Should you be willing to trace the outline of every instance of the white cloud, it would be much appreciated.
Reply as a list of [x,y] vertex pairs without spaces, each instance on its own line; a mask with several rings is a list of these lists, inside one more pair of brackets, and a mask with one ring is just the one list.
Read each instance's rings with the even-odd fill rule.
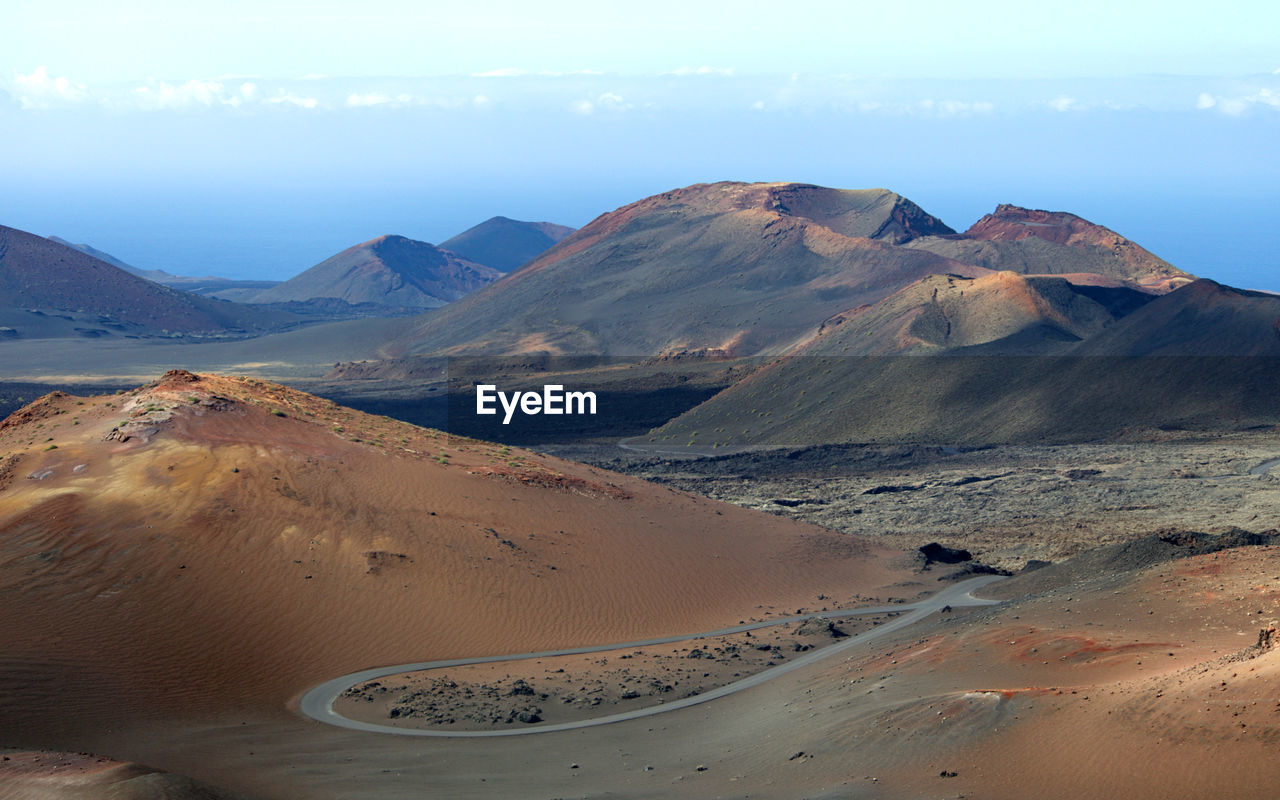
[[13,95],[24,109],[48,108],[56,106],[83,102],[89,99],[89,93],[84,86],[73,82],[65,77],[51,77],[45,66],[38,66],[31,74],[15,73],[12,85]]
[[[572,102],[569,107],[571,112],[585,116],[600,112],[623,112],[635,108],[634,104],[626,101],[621,95],[610,91],[606,91],[596,96],[594,100],[586,99]],[[653,107],[651,103],[645,107]]]
[[472,105],[478,109],[487,109],[493,107],[493,100],[482,94],[476,94],[472,100]]
[[677,76],[705,76],[712,75],[726,77],[731,77],[734,73],[734,69],[708,66],[704,65],[698,67],[682,66],[663,74]]
[[1271,106],[1271,107],[1280,108],[1280,91],[1271,89],[1262,89],[1251,98],[1254,102]]
[[760,100],[757,100],[749,106],[749,109],[753,111],[763,111],[766,107],[764,101]]
[[1065,112],[1079,107],[1075,98],[1069,97],[1064,95],[1060,95],[1047,103],[1054,111]]
[[151,81],[134,89],[129,98],[133,106],[146,110],[177,110],[193,108],[207,108],[217,105],[239,106],[243,99],[238,94],[230,96],[221,82],[192,79],[180,85],[171,84],[163,81]]
[[1252,94],[1235,97],[1214,96],[1208,93],[1202,93],[1197,97],[1196,108],[1200,110],[1215,110],[1229,116],[1240,116],[1257,108],[1267,108],[1280,109],[1280,90],[1261,88]]

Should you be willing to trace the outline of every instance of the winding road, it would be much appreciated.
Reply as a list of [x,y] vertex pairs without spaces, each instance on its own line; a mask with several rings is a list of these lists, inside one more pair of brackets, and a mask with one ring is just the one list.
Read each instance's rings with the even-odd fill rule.
[[[317,721],[353,730],[409,736],[445,738],[483,738],[534,734],[571,730],[642,718],[685,708],[739,692],[912,625],[946,606],[954,607],[992,605],[1000,601],[974,598],[972,591],[1003,578],[999,576],[979,576],[959,582],[925,599],[914,603],[819,612],[749,623],[705,632],[610,644],[520,654],[488,656],[415,663],[373,668],[334,678],[310,689],[302,695],[298,706],[302,714]],[[670,643],[737,633],[819,617],[832,618],[901,612],[898,617],[839,643],[811,651],[790,661],[694,696],[596,718],[555,724],[537,724],[515,729],[475,731],[452,731],[433,729],[409,729],[348,719],[334,711],[333,704],[343,692],[354,685],[401,673],[468,665],[582,654]]]
[[1254,475],[1263,475],[1268,473],[1278,465],[1280,465],[1280,458],[1272,458],[1261,463],[1249,469],[1247,474]]

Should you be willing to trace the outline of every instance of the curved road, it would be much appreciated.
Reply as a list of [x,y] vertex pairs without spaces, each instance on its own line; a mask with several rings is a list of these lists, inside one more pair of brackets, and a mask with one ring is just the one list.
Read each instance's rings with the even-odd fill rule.
[[1280,465],[1280,458],[1274,458],[1265,461],[1249,469],[1247,474],[1254,475],[1262,475],[1268,473],[1278,465]]
[[[702,703],[747,689],[913,624],[946,606],[969,606],[994,605],[1000,601],[973,598],[971,591],[1003,578],[999,576],[979,576],[958,583],[916,603],[811,613],[739,625],[706,632],[611,644],[521,654],[478,657],[415,663],[373,668],[335,678],[310,689],[300,698],[300,711],[306,716],[321,722],[354,730],[402,735],[444,738],[482,738],[564,731],[647,717]],[[332,705],[343,692],[354,685],[400,673],[467,665],[581,654],[669,643],[742,632],[819,617],[832,618],[869,614],[908,612],[870,630],[851,636],[845,641],[809,652],[790,661],[694,696],[616,714],[572,722],[534,725],[517,729],[478,731],[452,731],[425,729],[409,729],[348,719],[335,712]]]

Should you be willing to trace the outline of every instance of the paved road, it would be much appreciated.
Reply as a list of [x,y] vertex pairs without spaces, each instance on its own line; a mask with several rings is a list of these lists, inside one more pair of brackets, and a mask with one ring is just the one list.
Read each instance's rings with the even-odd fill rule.
[[[915,623],[948,605],[955,607],[996,604],[1000,601],[975,599],[970,592],[1002,578],[998,576],[980,576],[957,583],[928,598],[914,603],[819,612],[738,625],[706,632],[611,644],[530,653],[479,657],[415,663],[373,668],[335,678],[308,690],[300,699],[300,712],[314,720],[354,730],[402,735],[444,738],[484,738],[564,731],[647,717],[706,702],[741,691],[881,637]],[[669,643],[736,633],[819,617],[830,618],[901,612],[901,616],[835,644],[811,651],[790,661],[694,696],[601,717],[565,723],[533,725],[514,729],[478,731],[454,731],[430,729],[409,729],[348,719],[335,712],[332,705],[346,689],[358,684],[401,673],[457,666],[581,654]]]
[[1274,458],[1263,462],[1249,469],[1247,474],[1254,475],[1260,475],[1269,473],[1274,468],[1280,464],[1280,458]]

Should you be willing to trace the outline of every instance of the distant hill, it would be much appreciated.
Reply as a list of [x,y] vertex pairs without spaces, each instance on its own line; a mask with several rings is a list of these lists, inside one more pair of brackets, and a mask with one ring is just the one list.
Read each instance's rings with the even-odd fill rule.
[[30,337],[184,334],[219,335],[255,334],[296,325],[302,320],[294,314],[210,299],[156,284],[83,252],[36,235],[0,225],[0,326],[5,336]]
[[304,302],[319,299],[336,299],[352,305],[367,303],[390,308],[432,308],[444,305],[492,282],[502,275],[498,270],[468,260],[430,244],[395,235],[385,235],[346,249],[287,281],[251,296],[251,303]]
[[[1274,389],[1280,369],[1280,296],[1235,289],[1200,280],[1144,303],[1081,341],[1026,334],[1053,316],[1025,317],[1033,326],[1007,326],[1008,338],[967,346],[913,349],[914,355],[876,355],[844,349],[847,342],[858,339],[860,317],[828,330],[795,355],[780,359],[650,434],[656,441],[699,444],[794,444],[903,441],[955,444],[1089,441],[1144,432],[1167,436],[1182,430],[1235,430],[1280,424],[1280,394]],[[986,318],[1024,314],[1026,305],[1015,293],[1003,292],[982,302]],[[884,330],[903,331],[901,323]]]
[[443,249],[456,253],[471,261],[488,266],[503,272],[509,272],[540,255],[574,232],[574,228],[547,222],[530,222],[515,220],[501,216],[496,216],[447,240],[439,245]]
[[1113,231],[1069,213],[1033,210],[1002,203],[994,212],[983,217],[962,234],[922,237],[910,242],[906,246],[926,250],[973,265],[1030,274],[1094,273],[1164,291],[1186,284],[1195,278]]
[[280,281],[237,280],[210,276],[198,277],[175,275],[162,270],[144,270],[133,266],[105,252],[84,243],[73,243],[57,236],[48,236],[49,240],[74,249],[148,280],[185,291],[207,296],[216,296],[226,300],[240,301],[248,295],[276,285]]
[[176,277],[160,270],[141,270],[117,258],[110,254],[93,247],[85,243],[74,243],[55,235],[45,237],[54,242],[79,251],[138,276],[145,277],[152,280],[157,280],[153,276]]
[[384,347],[391,355],[534,352],[650,356],[702,351],[729,357],[779,354],[804,343],[830,318],[879,301],[931,274],[976,278],[995,270],[1033,275],[1076,275],[1076,283],[1110,284],[1147,292],[1163,292],[1194,279],[1117,234],[1073,215],[1003,206],[961,235],[905,197],[884,189],[840,190],[805,184],[727,182],[695,185],[649,197],[599,217],[503,280],[425,319],[417,329]]
[[971,273],[967,266],[936,254],[896,246],[918,236],[953,232],[907,199],[886,190],[844,191],[799,184],[716,183],[696,185],[647,198],[601,216],[502,281],[424,319],[422,326],[388,348],[401,354],[441,352],[517,353],[530,351],[648,355],[687,350],[713,350],[737,355],[783,350],[811,335],[824,319],[860,303],[873,302],[932,272]]

